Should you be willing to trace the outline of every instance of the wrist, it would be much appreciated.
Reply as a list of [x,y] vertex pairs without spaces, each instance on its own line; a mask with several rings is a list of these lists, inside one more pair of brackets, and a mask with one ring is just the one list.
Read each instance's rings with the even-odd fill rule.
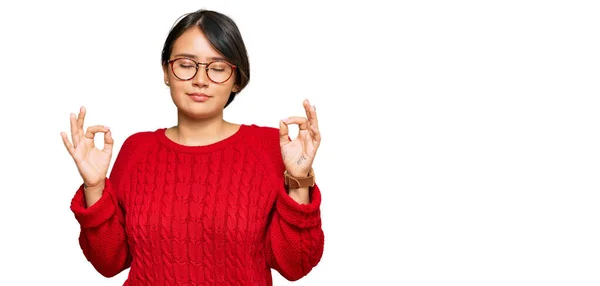
[[286,186],[290,189],[300,189],[304,188],[308,189],[310,187],[314,186],[315,182],[314,171],[312,168],[307,172],[300,175],[296,175],[287,170],[284,171],[284,182]]
[[309,204],[310,202],[310,196],[309,187],[299,187],[301,188],[292,189],[288,189],[288,196],[290,196],[293,200],[299,204]]
[[83,185],[85,202],[86,208],[88,208],[92,206],[101,199],[103,195],[103,191],[105,187],[105,182],[103,179],[102,181],[96,184],[90,185],[84,182]]
[[85,193],[88,194],[101,193],[105,187],[105,182],[103,179],[101,182],[94,184],[88,184],[84,182],[83,185]]
[[293,177],[302,178],[309,177],[313,171],[312,167],[308,170],[303,170],[299,171],[295,170],[290,170],[286,169],[286,171],[289,175]]

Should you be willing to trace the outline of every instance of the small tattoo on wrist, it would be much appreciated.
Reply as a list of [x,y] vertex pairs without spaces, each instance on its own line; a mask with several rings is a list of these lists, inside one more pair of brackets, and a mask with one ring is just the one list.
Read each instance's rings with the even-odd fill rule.
[[297,160],[297,164],[300,165],[304,160],[305,162],[306,158],[303,154],[300,159]]

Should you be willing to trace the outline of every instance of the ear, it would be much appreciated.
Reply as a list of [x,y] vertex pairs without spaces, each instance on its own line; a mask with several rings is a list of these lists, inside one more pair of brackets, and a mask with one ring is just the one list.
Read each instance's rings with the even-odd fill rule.
[[163,65],[164,80],[163,78],[164,83],[168,86],[169,84],[168,69],[167,65]]
[[239,84],[238,86],[237,84],[233,86],[232,91],[233,92],[238,93],[239,91]]

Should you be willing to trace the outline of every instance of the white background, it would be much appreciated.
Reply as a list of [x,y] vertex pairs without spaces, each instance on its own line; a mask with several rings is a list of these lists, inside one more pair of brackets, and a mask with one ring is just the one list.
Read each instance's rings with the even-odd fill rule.
[[[112,127],[117,152],[125,138],[135,132],[175,125],[176,111],[161,77],[160,52],[168,30],[181,14],[203,8],[215,9],[234,18],[247,44],[251,66],[251,83],[226,110],[227,120],[275,127],[282,117],[303,114],[301,101],[308,97],[317,107],[323,139],[315,165],[323,195],[322,211],[326,242],[323,260],[310,274],[293,285],[477,285],[600,285],[600,111],[599,94],[600,58],[600,11],[593,1],[405,1],[394,5],[368,1],[334,4],[329,1],[281,3],[185,1],[154,4],[147,3],[27,1],[0,4],[0,103],[2,167],[0,185],[0,285],[122,285],[127,271],[110,280],[99,275],[85,259],[77,243],[78,227],[68,205],[81,180],[60,138],[60,131],[69,131],[69,115],[82,105],[88,108],[87,125],[102,124]],[[289,284],[274,272],[275,285]],[[328,74],[322,67],[334,67]]]

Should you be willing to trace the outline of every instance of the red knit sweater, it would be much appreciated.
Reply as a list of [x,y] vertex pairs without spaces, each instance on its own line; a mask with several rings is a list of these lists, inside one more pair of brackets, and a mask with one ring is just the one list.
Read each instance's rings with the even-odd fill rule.
[[297,280],[309,273],[321,259],[324,243],[320,214],[321,193],[316,185],[310,189],[310,204],[298,204],[287,193],[283,181],[284,166],[281,158],[278,129],[253,125],[242,125],[234,135],[211,145],[191,147],[177,144],[166,137],[164,128],[133,134],[124,141],[109,176],[101,199],[90,207],[86,207],[82,184],[71,201],[71,209],[80,225],[79,243],[83,253],[99,273],[107,277],[115,276],[126,269],[130,269],[125,285],[272,285],[271,269],[275,269],[288,280]]

